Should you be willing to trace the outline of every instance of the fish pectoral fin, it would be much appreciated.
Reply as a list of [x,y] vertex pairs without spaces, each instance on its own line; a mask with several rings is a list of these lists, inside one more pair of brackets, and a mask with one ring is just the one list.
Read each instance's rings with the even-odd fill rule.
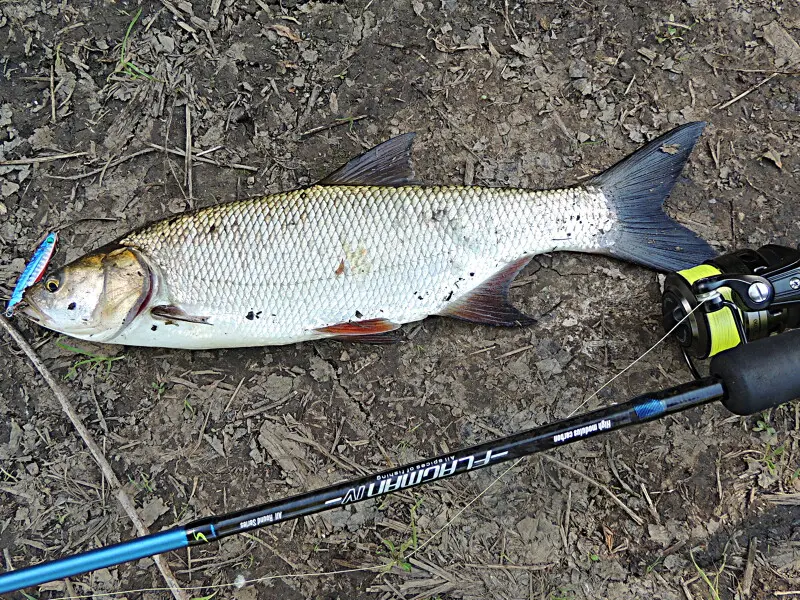
[[338,339],[369,343],[392,343],[399,340],[396,336],[386,335],[398,329],[400,325],[386,319],[378,318],[361,321],[348,322],[336,324],[320,328],[316,328],[315,331],[322,333],[330,334]]
[[358,157],[351,160],[346,164],[320,181],[319,184],[329,186],[337,185],[350,186],[400,186],[414,183],[415,174],[411,162],[411,150],[416,133],[406,133],[387,140]]
[[511,282],[518,274],[531,260],[530,255],[509,263],[494,275],[464,297],[455,301],[438,315],[484,324],[499,326],[521,326],[533,324],[537,321],[511,305],[508,297]]
[[191,315],[178,306],[172,305],[160,305],[150,309],[151,317],[166,321],[176,321],[212,325],[208,321],[210,317],[206,316],[199,316]]

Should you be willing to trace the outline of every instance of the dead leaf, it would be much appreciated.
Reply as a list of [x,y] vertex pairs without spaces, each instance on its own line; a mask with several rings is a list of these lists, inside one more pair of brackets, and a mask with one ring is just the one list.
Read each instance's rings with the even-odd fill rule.
[[4,197],[8,197],[16,193],[21,187],[16,183],[9,181],[2,180],[0,183],[0,196]]
[[680,149],[680,144],[665,144],[660,147],[660,150],[663,152],[672,155],[676,154]]
[[795,40],[776,20],[764,27],[764,38],[774,50],[776,55],[775,67],[792,66],[800,62],[800,46]]
[[609,553],[613,553],[614,541],[614,532],[604,525],[603,525],[602,529],[604,534],[605,542]]
[[656,59],[658,55],[656,52],[645,47],[638,48],[638,53],[646,58],[647,60],[652,61]]
[[770,148],[761,156],[771,161],[780,169],[782,169],[782,165],[781,154],[775,150]]
[[157,497],[146,503],[140,511],[141,518],[146,527],[149,527],[155,523],[158,519],[160,517],[168,511],[168,507],[166,506],[161,498]]
[[528,36],[524,36],[522,40],[515,44],[510,45],[512,49],[519,54],[527,58],[534,58],[538,53],[539,45]]
[[277,34],[294,42],[298,43],[302,41],[302,38],[292,31],[288,26],[280,24],[275,24],[270,27],[277,33]]

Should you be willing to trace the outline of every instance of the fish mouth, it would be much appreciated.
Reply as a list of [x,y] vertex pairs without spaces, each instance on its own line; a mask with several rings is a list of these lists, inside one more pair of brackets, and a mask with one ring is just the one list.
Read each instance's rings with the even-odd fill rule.
[[43,325],[47,320],[47,318],[43,311],[38,307],[32,299],[23,299],[14,309],[15,312],[20,312],[29,319],[41,325]]

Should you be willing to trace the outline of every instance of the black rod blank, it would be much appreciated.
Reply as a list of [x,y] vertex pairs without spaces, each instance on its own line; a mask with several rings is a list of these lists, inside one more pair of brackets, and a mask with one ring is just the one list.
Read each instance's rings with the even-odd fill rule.
[[166,531],[0,575],[0,593],[5,593],[137,559],[189,546],[205,544],[224,537],[381,496],[511,460],[654,419],[724,398],[723,384],[717,378],[708,378],[638,397],[621,404],[597,410],[434,458],[420,461],[376,474],[345,482],[220,516],[211,516]]

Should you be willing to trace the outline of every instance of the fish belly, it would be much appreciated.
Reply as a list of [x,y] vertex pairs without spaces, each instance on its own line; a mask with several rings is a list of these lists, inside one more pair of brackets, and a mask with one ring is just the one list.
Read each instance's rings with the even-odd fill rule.
[[319,330],[336,324],[381,319],[400,325],[446,311],[449,304],[463,298],[506,266],[524,256],[559,250],[602,251],[602,235],[613,227],[614,218],[601,191],[579,188],[543,192],[473,187],[375,187],[315,186],[290,193],[214,206],[149,225],[126,236],[120,243],[138,248],[152,264],[158,280],[158,303],[177,305],[190,315],[208,317],[208,323],[163,322],[145,312],[111,342],[187,349],[283,344],[329,336]]

